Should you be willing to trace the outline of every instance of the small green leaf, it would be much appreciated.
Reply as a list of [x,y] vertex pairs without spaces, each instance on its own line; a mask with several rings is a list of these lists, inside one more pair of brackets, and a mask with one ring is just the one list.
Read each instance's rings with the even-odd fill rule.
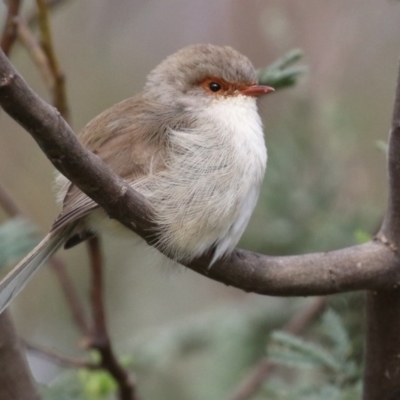
[[84,370],[80,370],[79,373],[79,378],[83,386],[85,395],[88,400],[99,400],[107,396],[116,390],[118,386],[113,377],[107,372],[103,370],[96,371]]
[[19,217],[9,220],[0,226],[0,268],[8,265],[14,261],[23,257],[39,242],[39,239],[36,228],[31,222]]
[[334,352],[337,358],[343,363],[347,360],[351,352],[351,344],[350,339],[346,330],[340,317],[336,312],[331,309],[329,309],[323,314],[322,319],[323,326],[326,334],[334,344]]
[[370,234],[364,230],[360,229],[357,229],[354,234],[356,240],[358,244],[362,244],[371,241],[372,238]]
[[302,51],[298,49],[295,49],[290,51],[285,55],[264,69],[258,71],[259,81],[260,84],[272,86],[277,90],[294,85],[297,81],[298,76],[308,71],[307,67],[303,66],[293,66],[293,64],[300,60],[303,55]]

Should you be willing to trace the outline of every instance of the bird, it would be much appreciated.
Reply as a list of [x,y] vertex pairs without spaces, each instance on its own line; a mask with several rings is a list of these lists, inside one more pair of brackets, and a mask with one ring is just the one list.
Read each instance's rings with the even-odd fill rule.
[[[183,264],[209,252],[213,253],[210,264],[232,252],[245,230],[257,202],[267,163],[267,153],[262,122],[257,107],[257,98],[275,90],[270,86],[259,85],[255,68],[249,59],[231,47],[208,44],[198,44],[186,47],[169,56],[150,72],[142,91],[133,97],[118,103],[101,113],[85,126],[78,136],[81,143],[100,158],[135,190],[144,195],[153,212],[152,217],[157,228],[154,246],[169,258]],[[136,235],[117,221],[110,219],[102,209],[73,183],[60,174],[57,179],[58,199],[63,207],[48,234],[0,283],[0,313],[4,310],[37,270],[62,246],[70,248],[104,231],[114,232],[117,236]]]

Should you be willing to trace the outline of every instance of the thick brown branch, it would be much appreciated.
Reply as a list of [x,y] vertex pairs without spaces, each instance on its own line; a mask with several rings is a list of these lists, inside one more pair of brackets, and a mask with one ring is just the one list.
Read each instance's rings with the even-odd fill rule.
[[[320,295],[355,290],[369,289],[373,290],[395,287],[400,280],[399,256],[389,247],[377,241],[332,252],[283,257],[272,257],[241,250],[236,250],[232,255],[209,268],[209,257],[204,257],[189,264],[189,268],[212,279],[249,291],[262,294],[292,296]],[[0,104],[4,110],[30,133],[56,168],[101,206],[111,218],[115,218],[127,227],[136,232],[151,244],[156,228],[152,222],[150,209],[144,197],[135,191],[117,175],[110,170],[99,158],[84,148],[76,138],[71,129],[55,110],[32,92],[10,63],[5,55],[0,53]]]
[[[367,293],[366,364],[364,378],[364,400],[394,400],[400,398],[400,357],[400,333],[400,291],[397,287],[397,280],[394,290],[380,291]],[[389,176],[389,196],[388,207],[384,222],[377,237],[395,253],[399,254],[400,238],[400,66],[399,68],[398,78],[389,144],[388,162]]]

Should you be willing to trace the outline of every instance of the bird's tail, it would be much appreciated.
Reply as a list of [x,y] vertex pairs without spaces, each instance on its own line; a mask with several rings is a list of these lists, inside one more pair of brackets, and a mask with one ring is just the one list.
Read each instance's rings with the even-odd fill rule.
[[12,300],[16,297],[36,271],[48,260],[66,240],[71,229],[64,229],[66,228],[49,233],[13,270],[11,270],[0,282],[0,313],[2,313]]

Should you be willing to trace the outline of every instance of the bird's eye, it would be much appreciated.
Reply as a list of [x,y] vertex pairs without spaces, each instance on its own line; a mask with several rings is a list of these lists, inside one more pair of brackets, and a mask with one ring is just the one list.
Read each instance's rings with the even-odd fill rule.
[[209,85],[210,90],[213,92],[219,92],[217,91],[221,90],[221,85],[215,82],[211,82]]

